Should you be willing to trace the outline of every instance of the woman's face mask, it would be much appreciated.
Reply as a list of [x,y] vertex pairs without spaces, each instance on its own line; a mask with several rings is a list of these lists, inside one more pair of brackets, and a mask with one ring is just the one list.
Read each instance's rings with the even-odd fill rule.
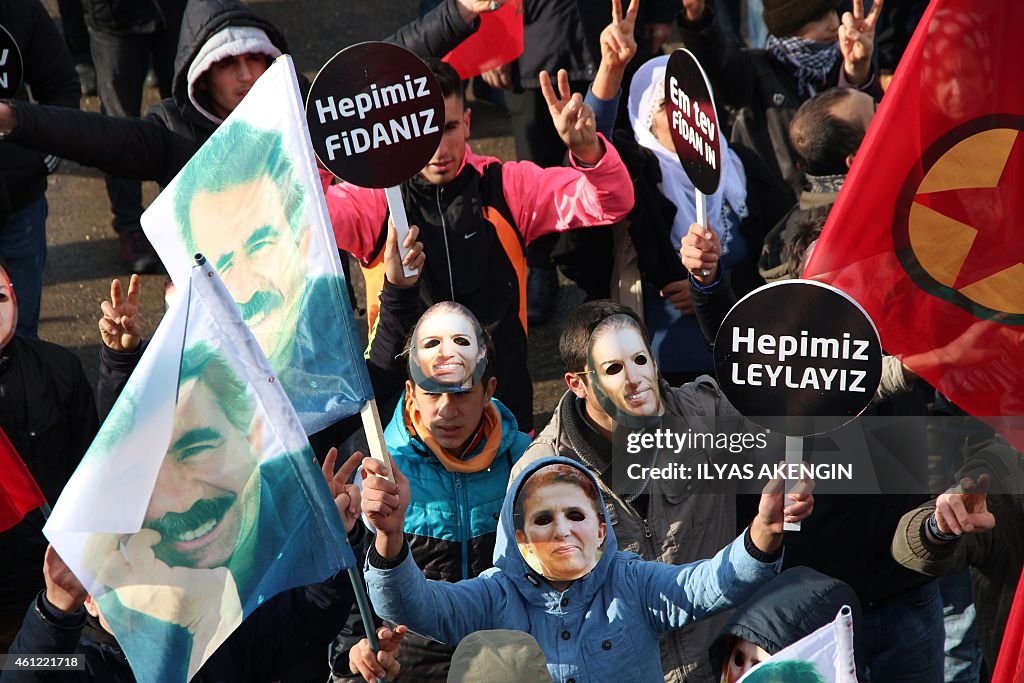
[[477,331],[479,324],[460,312],[444,309],[425,313],[415,328],[410,356],[410,374],[414,382],[426,391],[443,393],[469,390],[478,382],[486,366],[485,345]]

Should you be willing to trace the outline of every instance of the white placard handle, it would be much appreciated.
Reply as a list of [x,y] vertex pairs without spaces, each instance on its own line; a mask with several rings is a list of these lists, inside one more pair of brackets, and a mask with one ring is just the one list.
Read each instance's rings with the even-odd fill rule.
[[[410,251],[403,246],[409,231],[409,227],[402,196],[400,186],[392,186],[385,189],[386,197],[392,221],[395,228],[400,256],[404,260]],[[416,274],[417,270],[403,265],[404,277],[410,277]]]
[[[785,457],[786,466],[799,465],[803,460],[803,437],[786,436]],[[801,527],[801,522],[784,522],[784,531],[800,531]],[[785,479],[785,493],[788,495],[798,483],[798,480]]]

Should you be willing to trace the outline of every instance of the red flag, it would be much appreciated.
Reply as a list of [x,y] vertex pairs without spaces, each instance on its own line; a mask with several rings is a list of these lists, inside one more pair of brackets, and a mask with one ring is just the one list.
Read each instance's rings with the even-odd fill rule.
[[978,417],[999,416],[993,423],[1021,450],[1024,442],[1024,298],[1024,133],[1024,89],[1020,85],[1020,41],[1024,31],[1024,3],[968,0],[933,0],[921,21],[879,109],[803,276],[830,283],[850,294],[867,310],[880,330],[882,346],[968,412]]
[[1014,601],[1007,622],[995,669],[993,673],[992,681],[1002,683],[1024,683],[1024,580],[1020,580],[1018,584]]
[[46,504],[46,499],[27,467],[4,432],[0,429],[0,532],[8,530],[17,524],[32,510]]
[[522,53],[524,44],[523,11],[523,0],[510,0],[497,11],[480,14],[480,27],[474,34],[460,44],[442,59],[454,68],[462,79],[467,79],[509,63],[518,58]]

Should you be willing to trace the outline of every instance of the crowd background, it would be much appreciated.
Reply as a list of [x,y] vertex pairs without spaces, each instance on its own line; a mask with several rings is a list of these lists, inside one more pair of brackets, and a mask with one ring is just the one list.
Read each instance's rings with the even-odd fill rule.
[[[111,215],[102,173],[67,161],[55,175],[51,176],[47,197],[51,207],[47,223],[48,249],[39,337],[76,351],[91,382],[95,383],[98,371],[99,346],[94,312],[98,303],[109,294],[110,279],[129,275],[118,260],[117,237],[110,227]],[[324,3],[313,0],[285,0],[253,3],[256,10],[275,24],[293,41],[292,52],[297,67],[310,77],[340,48],[359,41],[387,36],[419,13],[416,0],[397,0],[385,4],[369,2]],[[564,316],[583,300],[583,293],[563,278],[556,312],[548,324],[530,327],[530,369],[535,388],[535,424],[544,425],[565,388],[556,346]],[[504,159],[516,158],[509,115],[487,106],[474,106],[472,138],[474,152]],[[162,314],[164,275],[143,275],[141,302],[146,335],[151,335]],[[364,290],[357,267],[352,274],[353,287],[362,308]],[[143,110],[160,98],[156,87],[147,85]],[[143,183],[143,197],[146,204],[157,194],[156,183]],[[82,109],[99,112],[98,97],[82,97]],[[42,1],[53,17],[60,17],[56,0]]]

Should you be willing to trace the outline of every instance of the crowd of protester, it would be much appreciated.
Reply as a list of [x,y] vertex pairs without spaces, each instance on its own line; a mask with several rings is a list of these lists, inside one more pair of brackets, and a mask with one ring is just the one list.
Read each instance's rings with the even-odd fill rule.
[[[718,431],[741,418],[712,376],[714,333],[734,301],[765,283],[799,276],[860,149],[923,1],[805,0],[522,0],[526,40],[523,57],[474,81],[474,98],[443,56],[477,29],[480,15],[500,9],[505,0],[443,0],[385,40],[407,47],[428,62],[444,97],[443,140],[427,166],[402,188],[411,229],[401,251],[383,194],[319,173],[337,245],[366,275],[371,318],[366,362],[382,412],[388,463],[335,449],[358,428],[351,419],[311,438],[373,604],[377,652],[371,648],[347,573],[282,593],[255,610],[198,672],[200,681],[644,681],[732,683],[758,662],[832,621],[844,605],[853,612],[857,679],[874,683],[989,681],[1024,561],[1023,459],[1004,440],[981,426],[950,440],[955,474],[978,485],[941,494],[812,495],[810,483],[785,492],[775,480],[758,496],[732,490],[697,494],[685,482],[651,479],[632,489],[616,486],[617,430],[637,415],[665,414],[693,431]],[[238,0],[84,2],[85,32],[75,2],[61,2],[67,46],[38,0],[16,0],[0,9],[0,21],[22,46],[27,86],[0,105],[0,424],[53,505],[146,349],[139,317],[139,276],[115,282],[100,308],[101,374],[94,390],[73,352],[37,338],[45,250],[46,176],[63,157],[104,171],[123,265],[135,274],[160,268],[140,226],[139,180],[169,183],[289,44],[280,29]],[[2,680],[135,681],[135,676],[94,599],[44,538],[41,510],[0,536],[0,654],[81,653],[84,672],[3,671]],[[695,191],[672,146],[665,100],[666,40],[687,46],[707,71],[723,126],[721,186],[707,198],[707,226],[696,224]],[[558,324],[565,390],[547,424],[535,424],[528,326],[549,320],[559,290],[557,267],[587,298]],[[895,358],[888,357],[869,415],[921,416],[957,409]],[[485,98],[511,111],[517,161],[473,153],[470,144],[471,105]],[[76,74],[95,81],[103,112],[79,112]],[[139,97],[150,57],[162,99],[142,118]]]

